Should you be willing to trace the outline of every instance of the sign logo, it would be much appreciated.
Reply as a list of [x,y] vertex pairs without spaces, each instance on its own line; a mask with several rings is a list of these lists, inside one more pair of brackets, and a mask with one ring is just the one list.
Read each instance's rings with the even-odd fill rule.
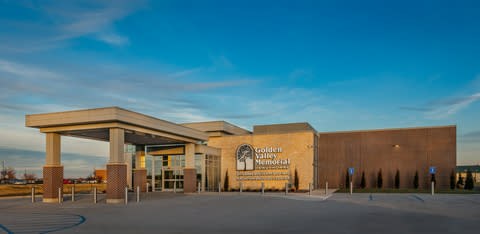
[[237,170],[242,171],[248,171],[253,170],[255,169],[254,162],[254,150],[252,146],[248,144],[242,144],[237,148],[236,153],[236,158]]

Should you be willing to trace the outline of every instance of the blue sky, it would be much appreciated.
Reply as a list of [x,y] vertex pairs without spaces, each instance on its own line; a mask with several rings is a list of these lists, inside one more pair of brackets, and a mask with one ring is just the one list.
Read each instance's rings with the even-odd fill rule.
[[[19,168],[27,168],[39,174],[45,159],[35,152],[44,152],[44,138],[37,130],[24,128],[24,114],[110,106],[119,106],[178,123],[222,119],[248,129],[257,124],[296,122],[309,122],[319,131],[334,131],[457,124],[458,141],[457,164],[480,164],[480,58],[480,3],[476,1],[400,1],[396,3],[381,1],[242,1],[238,2],[222,1],[18,1],[0,0],[0,160],[7,160],[8,165]],[[99,156],[107,162],[108,146],[102,143],[63,137],[62,152],[75,154],[82,168],[99,167]],[[35,155],[40,156],[35,163],[12,159],[12,155]],[[66,167],[65,176],[79,176],[89,174],[88,170],[80,172]]]

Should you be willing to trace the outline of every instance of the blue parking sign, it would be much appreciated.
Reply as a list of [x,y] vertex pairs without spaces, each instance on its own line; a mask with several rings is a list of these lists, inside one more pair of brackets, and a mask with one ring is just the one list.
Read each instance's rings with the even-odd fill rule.
[[433,166],[431,166],[430,169],[430,174],[435,174],[436,170],[437,169]]
[[354,173],[354,168],[349,168],[349,175],[353,175]]

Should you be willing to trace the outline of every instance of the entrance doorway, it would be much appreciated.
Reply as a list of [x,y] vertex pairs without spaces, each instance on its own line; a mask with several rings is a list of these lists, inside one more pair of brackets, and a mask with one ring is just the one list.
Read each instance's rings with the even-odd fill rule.
[[151,171],[153,172],[154,176],[151,177],[152,191],[172,191],[179,192],[183,191],[183,186],[184,176],[183,169],[185,166],[185,155],[160,155],[158,156],[152,156],[151,165]]
[[183,191],[183,168],[174,167],[170,167],[166,166],[168,167],[163,167],[162,171],[163,173],[162,177],[163,177],[162,191]]

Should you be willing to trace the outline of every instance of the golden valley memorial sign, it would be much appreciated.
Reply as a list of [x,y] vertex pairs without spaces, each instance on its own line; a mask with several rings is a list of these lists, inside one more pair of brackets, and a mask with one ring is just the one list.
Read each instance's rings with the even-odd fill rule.
[[[291,161],[289,157],[285,159],[280,157],[282,153],[282,148],[270,147],[253,147],[248,144],[241,144],[236,151],[236,158],[237,180],[288,180],[290,177],[290,172],[288,171]],[[275,170],[273,171],[262,171],[258,172],[255,170]]]

